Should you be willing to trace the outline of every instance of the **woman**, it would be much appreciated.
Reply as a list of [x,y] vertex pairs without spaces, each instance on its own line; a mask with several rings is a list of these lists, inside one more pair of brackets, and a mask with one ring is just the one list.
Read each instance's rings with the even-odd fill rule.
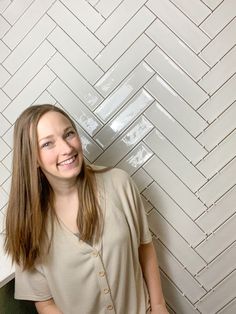
[[97,314],[106,313],[129,314],[167,314],[162,291],[155,253],[142,204],[136,187],[131,179],[124,171],[116,169],[105,169],[84,164],[81,142],[74,123],[64,111],[52,105],[37,105],[27,108],[20,116],[15,123],[12,183],[6,219],[6,233],[5,248],[16,264],[15,283],[15,298],[35,301],[38,314]]

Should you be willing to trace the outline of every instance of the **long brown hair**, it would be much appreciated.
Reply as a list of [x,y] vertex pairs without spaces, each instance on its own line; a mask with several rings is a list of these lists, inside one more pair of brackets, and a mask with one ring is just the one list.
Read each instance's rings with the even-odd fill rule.
[[[5,249],[7,253],[11,255],[12,261],[22,265],[24,269],[31,269],[35,263],[48,252],[53,234],[53,220],[56,216],[53,209],[54,197],[53,191],[48,181],[38,165],[38,149],[37,126],[40,118],[46,113],[50,111],[58,112],[64,115],[70,122],[76,131],[76,125],[68,114],[56,106],[46,104],[31,106],[21,113],[15,124],[14,131],[13,161],[12,180],[6,217],[6,226]],[[97,241],[101,235],[103,223],[103,219],[100,207],[98,203],[96,189],[96,182],[94,174],[94,170],[83,161],[81,171],[78,177],[78,188],[79,206],[77,218],[77,222],[80,238],[85,241]],[[52,233],[48,234],[47,227],[49,221],[52,227]]]

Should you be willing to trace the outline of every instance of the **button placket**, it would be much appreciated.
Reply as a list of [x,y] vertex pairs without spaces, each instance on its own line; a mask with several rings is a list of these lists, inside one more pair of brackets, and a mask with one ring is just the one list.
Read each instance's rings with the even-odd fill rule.
[[96,250],[95,250],[90,254],[92,255],[94,259],[95,267],[97,274],[97,276],[103,299],[104,299],[104,303],[106,311],[106,313],[113,314],[115,313],[113,301],[111,296],[109,287],[107,279],[106,271],[103,264],[102,259],[98,251]]

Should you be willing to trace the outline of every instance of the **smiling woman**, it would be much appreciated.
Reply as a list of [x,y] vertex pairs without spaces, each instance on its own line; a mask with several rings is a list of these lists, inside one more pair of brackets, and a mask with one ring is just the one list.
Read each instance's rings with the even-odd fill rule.
[[142,202],[135,184],[125,172],[119,169],[111,169],[85,164],[81,142],[73,121],[63,110],[51,105],[40,105],[30,107],[24,111],[16,121],[14,135],[13,169],[11,190],[7,212],[5,249],[16,263],[15,298],[35,301],[38,314],[94,314],[111,313],[124,314],[167,313],[161,287],[157,261]]

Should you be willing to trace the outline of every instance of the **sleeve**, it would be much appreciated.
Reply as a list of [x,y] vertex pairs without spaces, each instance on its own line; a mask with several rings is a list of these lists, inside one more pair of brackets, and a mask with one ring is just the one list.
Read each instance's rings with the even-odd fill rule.
[[52,296],[46,279],[42,271],[41,272],[39,267],[38,269],[34,268],[31,270],[25,270],[23,271],[20,266],[16,265],[15,274],[15,298],[18,299],[34,301],[44,301],[49,299],[53,297]]

